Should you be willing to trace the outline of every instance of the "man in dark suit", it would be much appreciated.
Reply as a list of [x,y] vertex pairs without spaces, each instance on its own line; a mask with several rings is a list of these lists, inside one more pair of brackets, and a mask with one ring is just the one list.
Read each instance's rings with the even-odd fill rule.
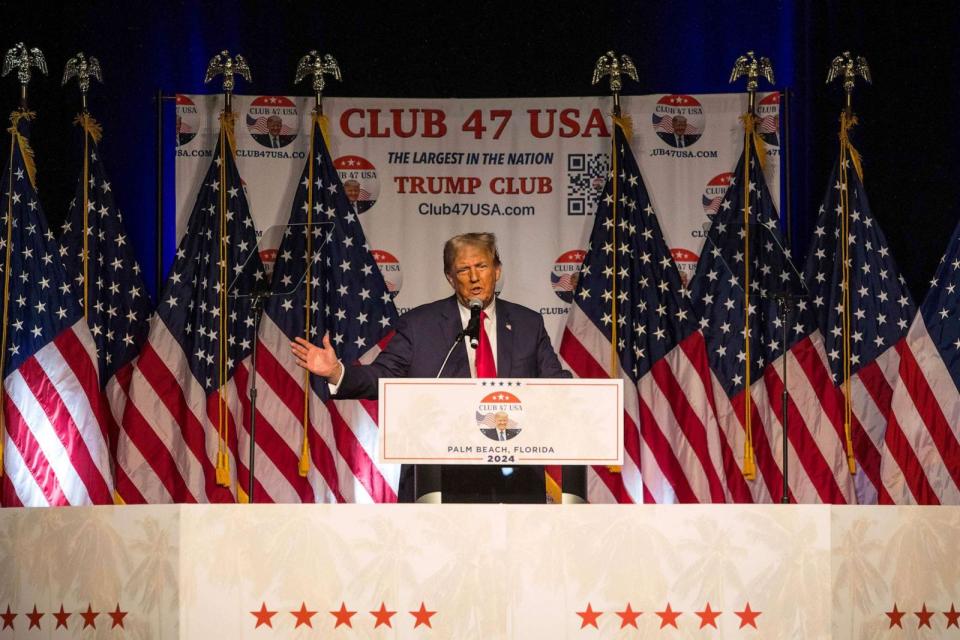
[[374,203],[373,201],[360,199],[360,183],[354,179],[347,179],[343,181],[344,192],[347,197],[352,212],[356,214],[360,214],[370,209]]
[[521,430],[517,428],[509,428],[509,417],[507,413],[501,411],[496,413],[494,417],[495,423],[495,428],[482,428],[481,433],[492,440],[500,441],[504,442],[511,439],[519,434]]
[[[453,296],[414,308],[399,318],[395,335],[371,365],[344,366],[339,360],[327,335],[319,347],[299,337],[291,346],[298,364],[315,374],[326,377],[337,398],[376,398],[379,377],[456,377],[545,378],[572,377],[561,366],[548,337],[540,313],[495,297],[495,286],[501,275],[501,263],[494,234],[469,232],[447,240],[443,251],[445,276],[454,290]],[[507,467],[450,465],[441,467],[443,502],[545,502],[544,469],[539,466]],[[480,299],[482,308],[478,348],[473,350],[466,341],[459,342],[447,362],[443,363],[448,351],[470,321],[470,299]],[[407,467],[401,475],[400,499],[408,501],[414,499],[411,468]]]
[[672,133],[657,131],[657,135],[667,143],[676,148],[684,148],[692,145],[699,139],[700,134],[687,133],[688,129],[688,122],[686,117],[682,115],[676,115],[671,118],[671,123]]
[[279,149],[285,147],[295,139],[296,135],[282,134],[283,123],[281,117],[276,115],[271,115],[266,119],[267,134],[252,134],[252,137],[259,143],[269,148]]

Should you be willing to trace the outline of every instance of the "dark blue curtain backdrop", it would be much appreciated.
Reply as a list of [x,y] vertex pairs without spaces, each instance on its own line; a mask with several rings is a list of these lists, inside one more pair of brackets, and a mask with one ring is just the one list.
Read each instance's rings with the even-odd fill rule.
[[[731,91],[727,81],[734,58],[750,48],[773,59],[779,88],[789,88],[792,241],[801,258],[836,150],[837,119],[842,101],[840,88],[823,84],[830,59],[846,48],[868,57],[877,84],[857,92],[855,106],[862,122],[857,135],[873,210],[889,236],[891,247],[915,296],[921,298],[958,217],[956,131],[959,3],[761,1],[757,2],[679,1],[657,3],[515,0],[511,2],[199,2],[143,0],[139,2],[5,3],[0,53],[20,40],[44,50],[51,72],[31,83],[31,107],[39,113],[33,140],[37,154],[42,203],[53,224],[62,220],[75,187],[79,136],[70,122],[80,106],[77,86],[59,87],[65,61],[79,49],[100,59],[107,84],[93,87],[90,109],[106,128],[102,150],[150,287],[156,282],[156,188],[155,93],[214,91],[202,82],[207,60],[222,48],[245,54],[253,70],[254,83],[239,85],[242,93],[308,93],[291,82],[298,58],[311,48],[336,55],[346,80],[330,89],[331,95],[401,97],[524,97],[599,94],[588,82],[597,56],[608,48],[630,54],[637,63],[641,82],[627,84],[627,93]],[[0,108],[11,109],[17,104],[17,82],[9,76],[0,82]],[[173,251],[172,193],[166,193],[166,266]],[[163,164],[172,185],[172,148]],[[172,107],[167,105],[167,131],[172,127]]]

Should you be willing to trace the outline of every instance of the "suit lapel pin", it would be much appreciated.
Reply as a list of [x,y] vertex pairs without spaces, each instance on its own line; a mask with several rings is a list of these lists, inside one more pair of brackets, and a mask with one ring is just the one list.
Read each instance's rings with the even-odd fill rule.
[[512,327],[511,324],[507,323],[506,322],[505,327],[508,331],[512,331]]

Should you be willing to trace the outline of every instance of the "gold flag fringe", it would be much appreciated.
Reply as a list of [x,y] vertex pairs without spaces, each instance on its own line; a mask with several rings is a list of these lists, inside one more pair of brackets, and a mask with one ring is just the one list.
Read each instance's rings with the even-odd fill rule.
[[752,142],[754,150],[761,168],[764,169],[766,156],[765,150],[766,146],[762,138],[757,131],[757,125],[759,124],[760,118],[754,114],[748,112],[742,115],[740,119],[749,138]]
[[102,125],[97,122],[89,113],[81,113],[74,117],[73,124],[79,126],[97,143],[101,141],[103,134],[103,130]]
[[841,315],[843,323],[841,334],[843,343],[844,433],[846,455],[850,474],[856,475],[856,463],[852,437],[852,391],[851,387],[852,365],[851,329],[850,311],[851,307],[850,246],[850,231],[849,227],[850,215],[849,195],[847,171],[848,160],[852,163],[859,178],[863,179],[862,165],[860,155],[852,145],[849,136],[850,129],[857,124],[857,117],[845,111],[841,112],[839,137],[840,141],[840,164],[839,169],[841,186],[840,195],[841,210],[840,215],[841,255],[843,310]]
[[864,176],[862,166],[861,156],[852,144],[849,137],[849,133],[852,128],[858,124],[858,118],[854,115],[848,115],[845,110],[841,114],[841,124],[839,134],[841,145],[844,148],[860,179],[862,181]]
[[34,157],[34,152],[27,138],[19,133],[17,125],[21,119],[32,120],[36,118],[36,113],[32,111],[18,110],[11,113],[10,118],[11,125],[8,130],[20,148],[31,184],[36,190],[36,169]]

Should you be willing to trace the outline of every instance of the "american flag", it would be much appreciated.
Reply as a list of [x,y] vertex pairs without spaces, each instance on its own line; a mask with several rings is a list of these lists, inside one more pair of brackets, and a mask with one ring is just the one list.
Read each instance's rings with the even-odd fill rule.
[[[496,412],[482,413],[476,410],[475,415],[476,422],[478,426],[482,426],[486,428],[496,428]],[[516,428],[518,423],[512,419],[508,419],[508,428]]]
[[[171,270],[151,321],[148,338],[133,369],[118,449],[118,464],[127,480],[118,486],[118,493],[126,503],[205,502],[228,502],[245,498],[246,451],[237,436],[249,398],[243,374],[254,343],[254,320],[249,293],[266,278],[257,249],[257,238],[242,183],[236,167],[233,139],[234,114],[223,114],[219,138]],[[244,480],[242,487],[236,487],[237,475]]]
[[892,415],[887,427],[882,462],[882,478],[891,502],[898,504],[960,504],[960,353],[960,225],[958,225],[919,311],[913,320],[905,340],[897,344],[899,355],[899,381],[893,390]]
[[619,474],[595,466],[588,477],[588,497],[591,502],[725,502],[726,493],[721,474],[723,453],[709,392],[709,373],[702,335],[698,329],[678,271],[667,248],[622,122],[617,120],[613,139],[614,169],[602,193],[583,266],[560,347],[560,355],[577,377],[609,377],[615,360],[615,374],[624,380],[625,394],[624,435],[625,449],[624,464]]
[[[72,292],[86,310],[87,322],[95,343],[100,385],[106,394],[113,420],[110,424],[111,454],[115,457],[119,424],[122,419],[134,360],[146,338],[153,306],[140,276],[140,268],[123,222],[122,214],[115,204],[113,191],[97,144],[102,134],[101,128],[89,114],[83,113],[75,121],[84,129],[84,146],[76,192],[62,229],[60,255],[69,278]],[[84,251],[90,259],[84,264]]]
[[[849,396],[851,434],[857,466],[855,481],[857,503],[877,504],[879,491],[881,501],[887,502],[880,476],[881,456],[894,384],[898,380],[899,345],[915,312],[914,305],[892,258],[884,235],[871,212],[859,169],[859,162],[850,162],[857,157],[844,136],[843,148],[831,174],[811,242],[804,275],[810,289],[810,305],[818,331],[814,338],[824,344],[829,374],[840,391],[840,401]],[[828,406],[831,420],[843,425],[847,406]],[[844,262],[847,266],[849,300],[844,300]],[[848,319],[849,329],[843,330]]]
[[[819,342],[811,338],[809,304],[800,299],[789,321],[786,346],[781,342],[784,322],[772,293],[802,293],[801,279],[789,263],[789,249],[785,249],[779,235],[777,214],[762,173],[762,148],[749,116],[746,120],[745,147],[721,206],[711,225],[691,286],[693,304],[706,340],[712,373],[716,411],[727,447],[733,452],[733,459],[724,457],[726,479],[734,501],[768,502],[780,499],[782,492],[782,358],[788,353],[789,490],[791,502],[848,502],[854,499],[853,484],[848,471],[843,439],[827,416],[827,400],[837,403],[836,390],[825,369],[826,356]],[[750,406],[748,433],[746,408]]]
[[[288,343],[298,335],[318,343],[326,332],[344,364],[373,361],[397,317],[392,297],[367,244],[363,229],[345,194],[321,130],[322,116],[314,116],[311,125],[311,152],[303,172],[273,273],[273,296],[267,302],[261,327],[258,350],[257,461],[255,469],[264,492],[256,494],[257,501],[296,502],[396,502],[400,466],[377,464],[375,451],[377,441],[376,402],[330,399],[326,380],[308,375],[296,365]],[[307,447],[302,447],[306,423]]]
[[12,115],[11,161],[2,177],[3,209],[0,248],[3,319],[0,358],[4,379],[3,417],[0,441],[3,445],[3,506],[28,506],[104,504],[113,503],[113,486],[108,445],[108,410],[98,387],[96,347],[59,257],[58,246],[46,222],[36,194],[33,159],[28,140],[31,112],[18,111]]

